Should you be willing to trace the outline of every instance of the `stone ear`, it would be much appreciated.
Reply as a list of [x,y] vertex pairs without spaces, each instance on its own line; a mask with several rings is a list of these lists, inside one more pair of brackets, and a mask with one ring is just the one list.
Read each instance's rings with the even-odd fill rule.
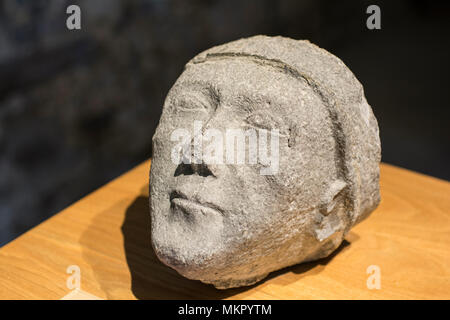
[[320,212],[325,216],[329,215],[342,200],[342,196],[347,186],[346,182],[340,179],[337,179],[332,182],[327,190],[322,197],[321,202],[320,208]]

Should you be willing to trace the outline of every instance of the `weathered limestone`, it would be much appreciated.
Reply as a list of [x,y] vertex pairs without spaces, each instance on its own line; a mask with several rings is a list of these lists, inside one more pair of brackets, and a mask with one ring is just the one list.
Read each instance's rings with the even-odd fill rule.
[[[242,39],[206,50],[192,59],[167,96],[160,121],[153,139],[153,155],[150,179],[150,196],[152,223],[152,245],[160,260],[187,278],[200,280],[222,288],[250,285],[264,278],[272,271],[302,262],[319,259],[327,256],[337,248],[350,228],[370,214],[380,202],[379,182],[380,143],[377,122],[364,96],[362,86],[341,60],[307,41],[299,41],[281,37],[256,36],[248,39]],[[261,156],[256,163],[247,160],[244,164],[204,161],[205,146],[215,140],[205,138],[206,132],[226,135],[229,129],[256,130],[258,142],[262,141],[261,131],[277,132],[278,150],[277,169],[270,174],[262,174],[260,170],[268,165]],[[174,141],[174,132],[181,128],[191,131],[191,135],[185,142]],[[255,145],[248,139],[244,149],[248,158]],[[226,143],[219,140],[215,147],[224,145],[223,156],[235,150],[226,149]],[[180,164],[173,160],[176,152],[184,152]],[[193,132],[194,120],[202,124],[199,132]],[[276,138],[269,135],[268,144]]]

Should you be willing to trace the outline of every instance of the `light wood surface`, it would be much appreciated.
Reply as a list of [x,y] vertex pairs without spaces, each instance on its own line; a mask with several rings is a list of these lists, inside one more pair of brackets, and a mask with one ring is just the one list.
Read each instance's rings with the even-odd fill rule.
[[[148,174],[151,161],[147,161],[69,207],[0,249],[0,299],[58,299],[81,295],[72,292],[66,285],[69,276],[66,272],[69,265],[78,265],[81,271],[81,289],[83,294],[104,299],[150,299],[154,298],[177,299],[215,298],[254,299],[450,299],[450,183],[389,165],[383,164],[381,168],[381,180],[382,202],[377,210],[348,234],[346,241],[334,255],[318,262],[297,265],[271,274],[265,281],[251,287],[221,291],[199,282],[186,279],[158,261],[150,247],[150,219],[148,211]],[[367,268],[373,264],[380,268],[381,289],[368,289],[367,284]]]

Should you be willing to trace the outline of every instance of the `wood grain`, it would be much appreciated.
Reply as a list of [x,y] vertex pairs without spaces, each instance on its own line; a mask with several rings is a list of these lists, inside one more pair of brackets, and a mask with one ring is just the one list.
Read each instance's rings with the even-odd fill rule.
[[[271,274],[265,281],[251,287],[221,291],[197,281],[187,280],[159,262],[150,246],[150,219],[148,211],[148,174],[151,161],[147,161],[69,207],[0,249],[0,299],[59,299],[71,293],[66,284],[68,276],[66,270],[69,265],[78,265],[81,270],[81,289],[86,293],[105,299],[175,299],[179,298],[232,299],[450,299],[450,183],[386,164],[381,165],[381,181],[382,201],[378,209],[367,219],[353,229],[346,238],[346,242],[330,257],[317,262],[297,265]],[[369,275],[365,272],[370,265],[378,265],[381,272],[381,289],[368,289],[366,282]]]

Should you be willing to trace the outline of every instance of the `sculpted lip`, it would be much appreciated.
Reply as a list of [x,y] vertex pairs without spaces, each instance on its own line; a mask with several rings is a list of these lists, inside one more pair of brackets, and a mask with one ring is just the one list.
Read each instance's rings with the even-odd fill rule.
[[186,214],[194,214],[197,212],[199,212],[206,215],[207,214],[222,215],[222,211],[217,206],[207,203],[201,203],[195,200],[191,200],[184,194],[178,191],[173,191],[170,195],[170,201],[172,206],[180,207]]

